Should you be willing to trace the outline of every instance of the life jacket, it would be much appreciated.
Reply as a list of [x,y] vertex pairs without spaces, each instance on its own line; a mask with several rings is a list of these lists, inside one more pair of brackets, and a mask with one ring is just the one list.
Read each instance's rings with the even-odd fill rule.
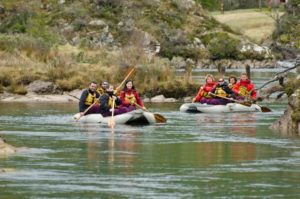
[[250,96],[249,95],[249,91],[248,93],[247,87],[241,86],[239,87],[239,91],[240,93],[238,94],[244,97]]
[[97,92],[101,95],[103,95],[105,92],[105,90],[101,87],[97,89]]
[[131,103],[129,104],[133,104],[137,103],[137,100],[134,94],[135,93],[127,94],[129,93],[125,93],[125,101]]
[[212,98],[214,97],[210,95],[209,96],[208,92],[204,91],[202,93],[202,97],[209,98],[207,99]]
[[89,91],[88,94],[88,95],[85,100],[85,105],[89,106],[93,104],[96,100],[96,92],[93,94],[92,95]]
[[[113,98],[111,97],[109,97],[108,104],[111,108],[113,104]],[[115,107],[116,107],[116,106],[115,105]]]
[[207,99],[212,98],[214,97],[208,94],[216,85],[216,83],[214,82],[210,83],[206,83],[203,88],[202,97],[209,98]]
[[215,91],[215,94],[222,97],[227,97],[227,93],[221,88],[223,87],[217,87]]

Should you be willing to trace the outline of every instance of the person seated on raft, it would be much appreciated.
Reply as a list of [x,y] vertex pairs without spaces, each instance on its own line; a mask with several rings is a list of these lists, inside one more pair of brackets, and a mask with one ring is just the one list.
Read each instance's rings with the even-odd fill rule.
[[228,82],[228,87],[231,89],[233,89],[234,86],[237,82],[237,77],[233,75],[229,76],[228,80],[229,84]]
[[[223,98],[232,98],[234,97],[234,93],[228,86],[227,82],[225,82],[224,78],[220,78],[218,81],[217,85],[208,93],[213,93],[214,98],[211,99],[208,103],[208,104],[217,105],[225,105],[231,101]],[[219,96],[221,97],[216,97]]]
[[109,85],[110,84],[106,81],[102,81],[101,85],[97,90],[97,92],[101,95],[103,95],[108,87]]
[[233,92],[237,95],[236,99],[241,100],[250,100],[255,102],[256,101],[257,93],[256,93],[254,84],[249,80],[247,75],[246,73],[242,73],[240,79],[240,81],[234,85],[233,90]]
[[145,108],[141,99],[140,98],[138,93],[133,84],[133,81],[131,80],[127,80],[125,83],[124,87],[120,94],[120,98],[122,101],[122,107],[126,108],[127,110],[127,112],[132,111],[136,109],[136,104],[140,106],[144,111],[145,109]]
[[79,102],[79,111],[81,116],[83,116],[86,109],[92,105],[93,105],[85,114],[97,113],[99,110],[99,106],[98,104],[94,104],[98,99],[100,96],[100,94],[96,91],[97,87],[97,83],[94,81],[93,81],[89,83],[89,87],[82,92]]
[[112,115],[112,111],[113,99],[115,102],[114,111],[114,115],[118,115],[126,112],[126,109],[124,109],[121,107],[119,108],[118,106],[122,103],[121,99],[114,94],[114,88],[111,84],[106,91],[100,98],[100,107],[99,114],[100,112],[103,117],[111,116]]
[[201,86],[196,97],[193,100],[193,102],[199,102],[203,104],[204,103],[208,103],[212,98],[213,97],[208,94],[216,85],[216,82],[214,82],[214,78],[213,75],[209,74],[208,74],[205,79],[206,83],[204,86]]

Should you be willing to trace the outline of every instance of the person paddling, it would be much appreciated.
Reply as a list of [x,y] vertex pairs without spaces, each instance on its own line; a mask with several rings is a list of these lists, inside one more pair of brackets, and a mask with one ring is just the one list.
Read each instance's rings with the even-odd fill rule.
[[131,80],[127,80],[125,83],[124,87],[120,94],[120,98],[122,101],[122,107],[125,107],[127,110],[127,112],[131,111],[136,109],[136,104],[144,110],[146,110],[142,101],[140,98],[138,93],[133,84],[133,81]]
[[[99,105],[95,104],[94,104],[98,99],[100,96],[100,94],[96,91],[97,87],[97,83],[94,81],[93,81],[89,83],[89,87],[82,92],[79,102],[79,108],[80,116],[81,116],[93,113],[97,113],[99,109]],[[85,114],[85,110],[88,109],[89,107],[89,109]],[[90,107],[91,106],[93,107]]]
[[[227,82],[225,82],[224,78],[220,78],[218,81],[218,84],[209,92],[212,93],[213,93],[215,97],[208,102],[208,104],[217,105],[225,105],[231,101],[224,99],[225,98],[232,98],[234,97],[234,93],[228,86]],[[221,97],[218,97],[219,96]]]
[[208,94],[216,85],[216,82],[214,82],[214,78],[213,75],[209,74],[208,74],[205,79],[206,83],[204,86],[201,86],[196,97],[193,100],[193,102],[199,102],[203,104],[204,103],[208,103],[212,98],[213,97]]
[[106,81],[102,81],[101,85],[97,90],[97,92],[101,95],[103,95],[108,87],[109,87],[109,83]]
[[127,111],[121,108],[116,107],[120,105],[121,105],[122,102],[121,99],[114,94],[114,88],[111,84],[106,91],[100,98],[100,106],[99,113],[101,113],[103,117],[111,116],[112,114],[112,109],[113,101],[115,101],[114,115],[118,115],[126,112]]
[[238,100],[247,100],[256,101],[257,93],[256,93],[254,84],[249,80],[247,75],[246,73],[242,73],[240,79],[240,81],[234,85],[233,90],[238,96],[237,97]]
[[233,89],[234,86],[237,82],[237,77],[233,75],[231,75],[230,77],[229,75],[228,82],[228,87],[231,89]]

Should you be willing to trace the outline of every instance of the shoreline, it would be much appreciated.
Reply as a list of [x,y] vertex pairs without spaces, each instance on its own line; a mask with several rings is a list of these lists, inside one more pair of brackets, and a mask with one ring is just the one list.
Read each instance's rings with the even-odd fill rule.
[[[9,103],[13,102],[32,103],[47,102],[60,103],[75,103],[79,102],[79,99],[83,90],[76,90],[69,92],[65,92],[62,94],[38,94],[30,92],[25,95],[20,95],[8,93],[6,92],[2,94],[0,94],[0,103]],[[142,98],[142,101],[146,103],[162,103],[179,102],[184,101],[182,102],[187,102],[192,100],[192,96],[183,98],[185,99],[166,98],[162,95],[158,95],[151,98]]]

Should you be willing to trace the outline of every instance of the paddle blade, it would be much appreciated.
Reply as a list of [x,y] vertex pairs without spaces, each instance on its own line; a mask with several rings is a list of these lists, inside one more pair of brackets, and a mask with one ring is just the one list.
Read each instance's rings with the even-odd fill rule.
[[267,107],[263,106],[261,108],[262,112],[272,112],[272,110]]
[[252,103],[248,101],[243,102],[239,103],[245,106],[251,107],[252,105]]
[[113,117],[111,117],[108,122],[108,126],[111,128],[114,128],[115,124]]
[[154,116],[157,123],[166,123],[167,119],[161,115],[160,114],[156,114],[155,112]]

